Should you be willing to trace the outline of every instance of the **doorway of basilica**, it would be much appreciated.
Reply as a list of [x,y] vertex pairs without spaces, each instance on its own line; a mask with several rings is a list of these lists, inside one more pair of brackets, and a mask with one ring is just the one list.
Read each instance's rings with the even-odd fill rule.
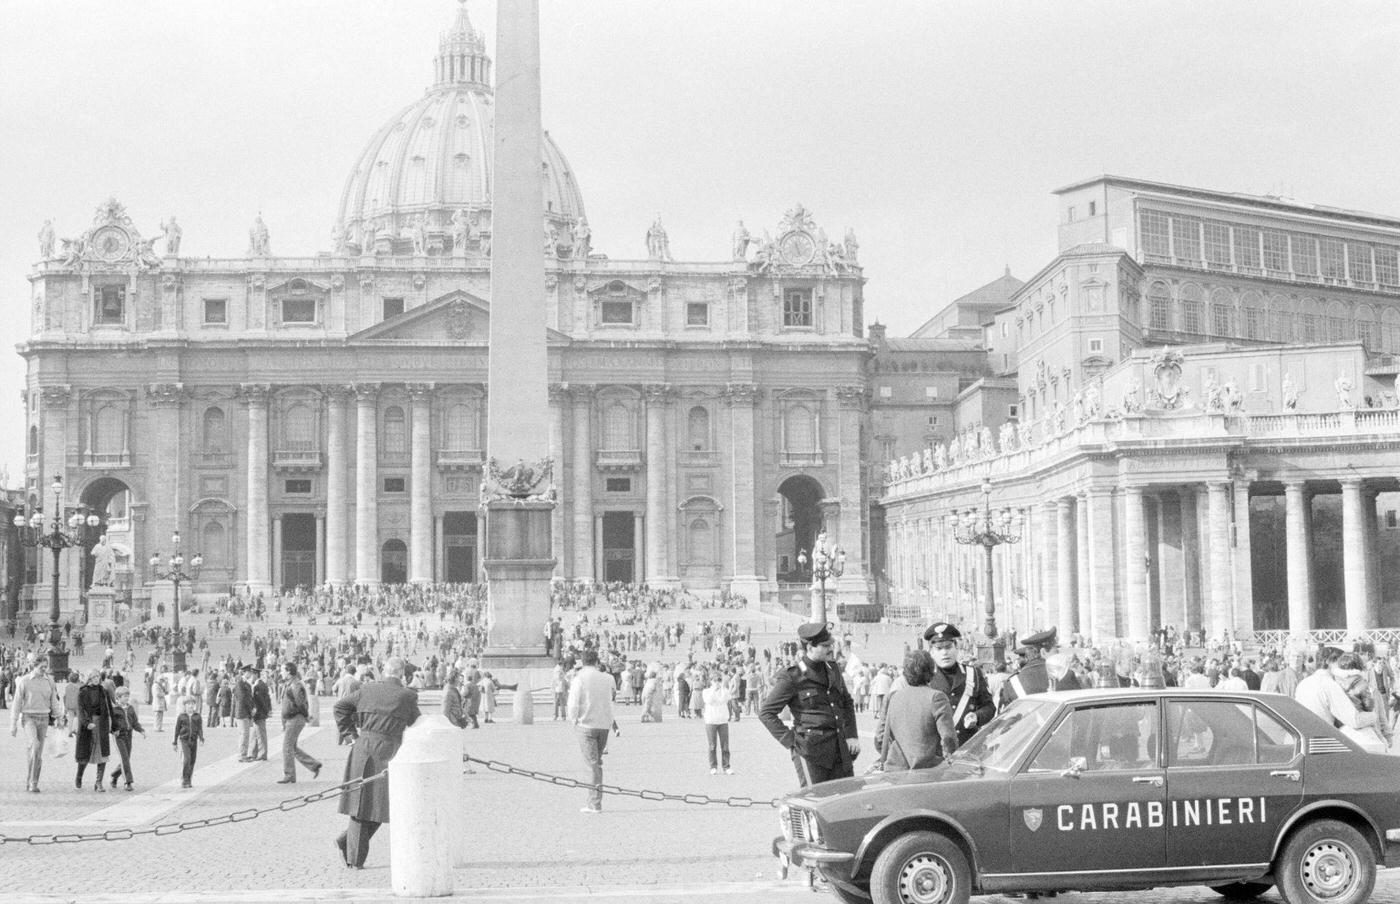
[[633,583],[636,578],[636,521],[634,513],[629,511],[615,511],[602,514],[603,552],[603,581]]
[[391,539],[384,543],[381,550],[381,582],[387,584],[402,584],[407,582],[408,551],[404,541],[397,539]]
[[302,585],[309,588],[316,586],[316,516],[309,513],[282,514],[282,589],[292,589]]
[[[109,543],[115,546],[120,556],[127,557],[125,562],[119,562],[120,570],[130,575],[131,530],[130,509],[131,496],[128,486],[120,480],[110,477],[103,477],[88,485],[81,494],[80,502],[94,512],[101,521],[100,533],[109,536]],[[80,587],[87,588],[91,584],[94,562],[90,552],[97,541],[97,534],[90,537],[83,548]],[[114,574],[114,584],[120,583],[118,574]]]
[[443,580],[452,583],[475,583],[477,579],[477,544],[478,528],[477,517],[473,512],[445,512],[443,519]]
[[[811,581],[810,556],[815,538],[822,526],[821,500],[825,497],[822,485],[810,475],[795,475],[785,480],[778,489],[782,502],[782,514],[775,546],[777,557],[776,577],[779,583],[805,583]],[[809,560],[805,566],[798,561],[800,553],[806,553]]]

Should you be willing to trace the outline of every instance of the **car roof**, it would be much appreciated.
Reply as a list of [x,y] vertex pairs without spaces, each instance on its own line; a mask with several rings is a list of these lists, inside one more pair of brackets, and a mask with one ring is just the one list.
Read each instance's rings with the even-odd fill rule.
[[1059,705],[1082,705],[1086,703],[1186,699],[1253,701],[1261,702],[1285,717],[1308,736],[1343,737],[1334,728],[1292,697],[1286,695],[1248,691],[1228,692],[1205,688],[1100,688],[1054,691],[1029,696],[1024,699],[1042,701]]

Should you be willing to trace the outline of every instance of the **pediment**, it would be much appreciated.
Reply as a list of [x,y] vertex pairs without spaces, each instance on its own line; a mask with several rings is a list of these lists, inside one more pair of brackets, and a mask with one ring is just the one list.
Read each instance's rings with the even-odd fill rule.
[[[458,290],[385,320],[350,336],[348,344],[443,344],[473,346],[486,346],[489,338],[490,302],[469,293]],[[570,340],[566,334],[546,328],[547,345],[569,344]]]

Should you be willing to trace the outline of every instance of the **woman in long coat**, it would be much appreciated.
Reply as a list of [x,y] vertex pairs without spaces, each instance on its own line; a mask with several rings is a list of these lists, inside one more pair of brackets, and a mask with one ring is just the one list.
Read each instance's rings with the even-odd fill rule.
[[878,744],[885,771],[930,768],[939,764],[956,749],[958,742],[952,719],[952,705],[947,695],[928,684],[936,667],[927,651],[915,650],[906,655],[902,674],[908,686],[892,691],[886,698],[886,718]]
[[451,724],[458,728],[466,728],[468,723],[464,713],[462,697],[459,687],[461,674],[456,668],[452,668],[446,673],[444,684],[444,692],[442,700],[442,712]]
[[113,715],[112,702],[107,690],[101,683],[101,672],[94,668],[87,676],[85,684],[78,691],[78,706],[77,737],[75,753],[77,768],[75,787],[81,789],[86,768],[89,764],[96,764],[96,792],[104,792],[103,781],[106,763],[111,753],[110,743]]

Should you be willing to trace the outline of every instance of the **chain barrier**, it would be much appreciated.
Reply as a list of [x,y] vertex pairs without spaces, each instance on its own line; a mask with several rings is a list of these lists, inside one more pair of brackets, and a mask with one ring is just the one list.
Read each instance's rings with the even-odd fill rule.
[[33,846],[41,846],[98,841],[125,841],[141,836],[165,837],[186,831],[245,822],[273,812],[289,812],[339,795],[343,792],[359,790],[366,785],[387,778],[387,770],[372,776],[360,778],[300,797],[287,799],[275,805],[259,808],[249,808],[221,816],[162,824],[136,829],[129,828],[111,829],[102,832],[38,834],[27,836],[0,836],[0,845],[27,844]]
[[[755,806],[780,807],[781,798],[758,799],[742,796],[716,797],[695,793],[681,794],[642,789],[630,789],[608,784],[596,786],[603,793],[637,798],[652,801],[672,801],[692,805],[723,805],[735,808],[750,808]],[[592,783],[536,770],[524,769],[494,760],[483,760],[466,754],[464,760],[495,772],[519,776],[562,787],[587,789],[595,787]]]

